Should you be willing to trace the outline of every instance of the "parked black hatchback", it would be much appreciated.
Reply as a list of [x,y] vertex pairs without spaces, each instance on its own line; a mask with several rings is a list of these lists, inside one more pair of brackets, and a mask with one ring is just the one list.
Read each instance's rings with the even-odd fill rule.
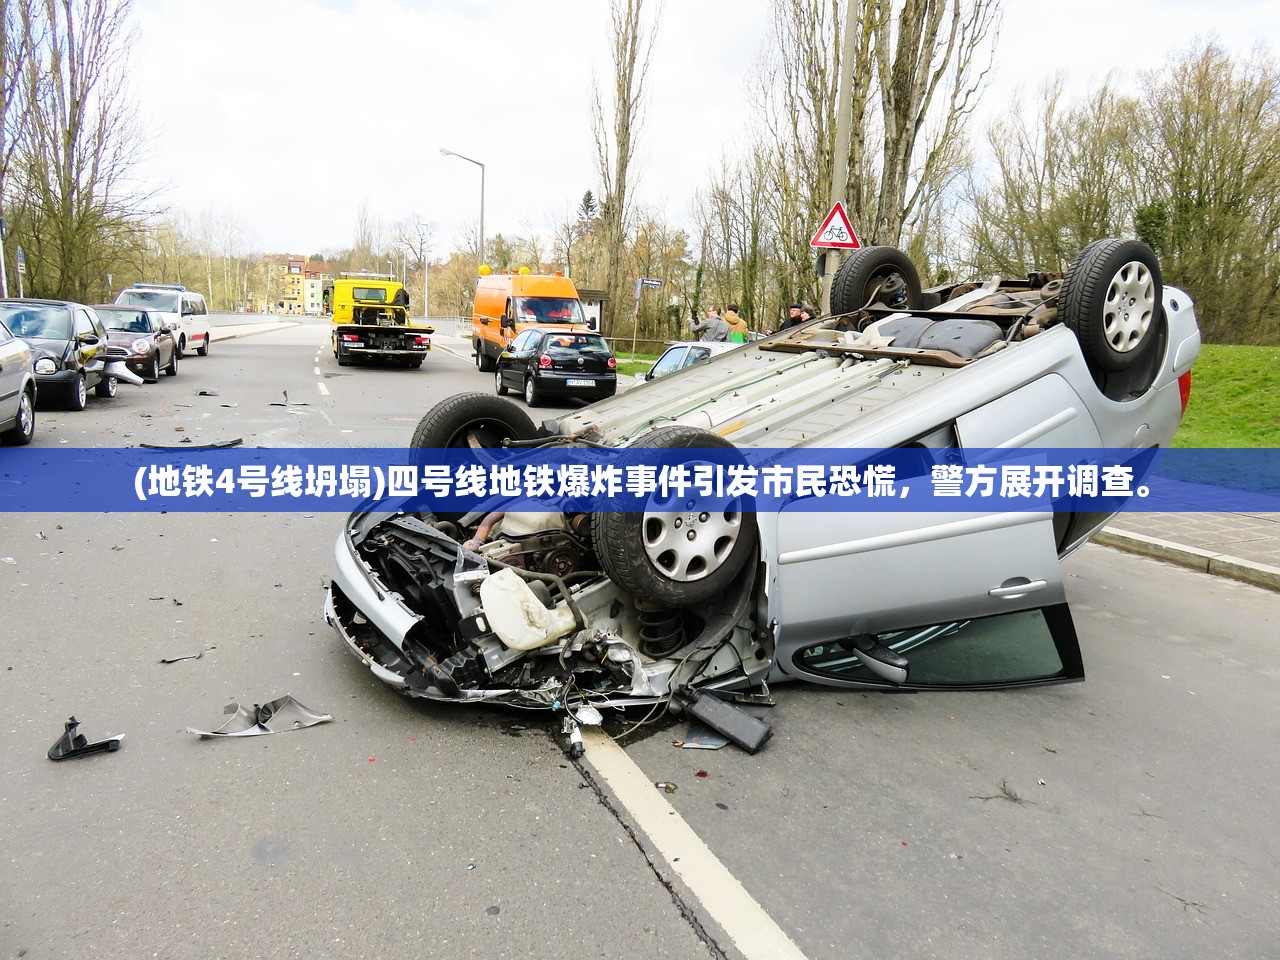
[[497,359],[495,376],[496,392],[504,396],[511,390],[523,391],[526,402],[533,407],[547,397],[576,397],[593,401],[613,396],[617,389],[616,361],[607,343],[601,335],[585,330],[565,330],[561,327],[553,329],[530,328],[523,331]]
[[0,316],[14,335],[26,341],[33,357],[38,401],[59,400],[71,410],[84,410],[88,390],[93,387],[99,397],[115,396],[116,378],[105,374],[107,358],[107,333],[101,321],[93,310],[85,305],[64,301],[34,299],[7,299],[0,302]]

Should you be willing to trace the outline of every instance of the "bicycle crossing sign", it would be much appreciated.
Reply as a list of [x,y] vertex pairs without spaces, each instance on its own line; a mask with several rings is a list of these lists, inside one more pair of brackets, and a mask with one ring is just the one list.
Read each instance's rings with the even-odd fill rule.
[[842,202],[837,201],[811,239],[811,248],[857,249],[861,247],[861,243],[853,228]]

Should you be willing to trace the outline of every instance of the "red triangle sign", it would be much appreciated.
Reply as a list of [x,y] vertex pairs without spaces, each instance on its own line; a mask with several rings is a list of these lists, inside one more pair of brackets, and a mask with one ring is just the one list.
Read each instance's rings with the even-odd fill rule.
[[811,248],[859,249],[861,245],[842,203],[837,201],[811,239]]

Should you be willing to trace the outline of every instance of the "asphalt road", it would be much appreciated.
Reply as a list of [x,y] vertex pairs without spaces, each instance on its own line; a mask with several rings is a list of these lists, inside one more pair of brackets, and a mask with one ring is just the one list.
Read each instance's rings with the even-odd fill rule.
[[[0,957],[698,957],[739,954],[717,921],[643,836],[633,841],[625,798],[602,804],[592,779],[567,762],[551,729],[536,718],[407,702],[385,688],[341,648],[319,613],[339,515],[68,515],[5,515],[0,530],[0,595],[6,598],[0,661],[0,818],[5,824],[0,883]],[[676,750],[683,723],[656,724],[626,749],[649,779],[679,786],[663,796],[810,960],[867,956],[915,958],[1280,957],[1280,843],[1273,793],[1280,776],[1280,687],[1274,652],[1280,596],[1092,546],[1067,562],[1068,585],[1090,679],[1084,684],[1022,692],[888,696],[789,686],[776,689],[775,738],[760,755]],[[178,377],[96,401],[83,413],[38,411],[37,445],[116,445],[243,439],[247,445],[401,445],[430,404],[458,390],[491,390],[461,341],[442,339],[421,371],[339,368],[325,349],[326,326],[310,324],[214,345],[211,357],[184,359]],[[227,702],[261,703],[288,692],[336,721],[293,733],[234,741],[200,741],[185,728],[216,725]],[[126,733],[120,752],[54,765],[44,755],[73,713],[90,739]],[[201,658],[165,665],[160,658],[201,651]]]

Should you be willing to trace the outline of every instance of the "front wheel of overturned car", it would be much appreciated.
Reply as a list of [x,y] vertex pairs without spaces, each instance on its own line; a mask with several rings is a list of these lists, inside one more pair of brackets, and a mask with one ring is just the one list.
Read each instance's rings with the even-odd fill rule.
[[534,438],[537,429],[527,413],[510,400],[489,394],[469,393],[454,396],[436,405],[420,421],[414,432],[410,446],[424,448],[471,448],[500,447],[505,440],[526,440]]
[[1086,360],[1095,373],[1106,374],[1124,371],[1142,362],[1158,340],[1162,316],[1162,278],[1157,258],[1148,245],[1136,240],[1104,239],[1089,245],[1073,261],[1064,278],[1061,296],[1061,313],[1063,321],[1077,336]]
[[832,284],[831,295],[831,313],[836,314],[854,313],[876,302],[893,309],[915,309],[921,306],[921,285],[918,272],[909,257],[898,248],[886,246],[872,246],[855,250],[840,264]]
[[[741,497],[725,502],[700,502],[696,496],[663,498],[655,494],[643,512],[594,514],[591,535],[604,570],[615,583],[644,601],[671,607],[682,607],[702,603],[724,592],[755,554],[757,535],[756,517]],[[710,431],[684,426],[659,427],[642,438],[635,446],[668,449],[735,449],[733,444]]]
[[112,398],[116,395],[117,389],[117,379],[112,376],[106,376],[95,386],[95,395],[100,398]]

